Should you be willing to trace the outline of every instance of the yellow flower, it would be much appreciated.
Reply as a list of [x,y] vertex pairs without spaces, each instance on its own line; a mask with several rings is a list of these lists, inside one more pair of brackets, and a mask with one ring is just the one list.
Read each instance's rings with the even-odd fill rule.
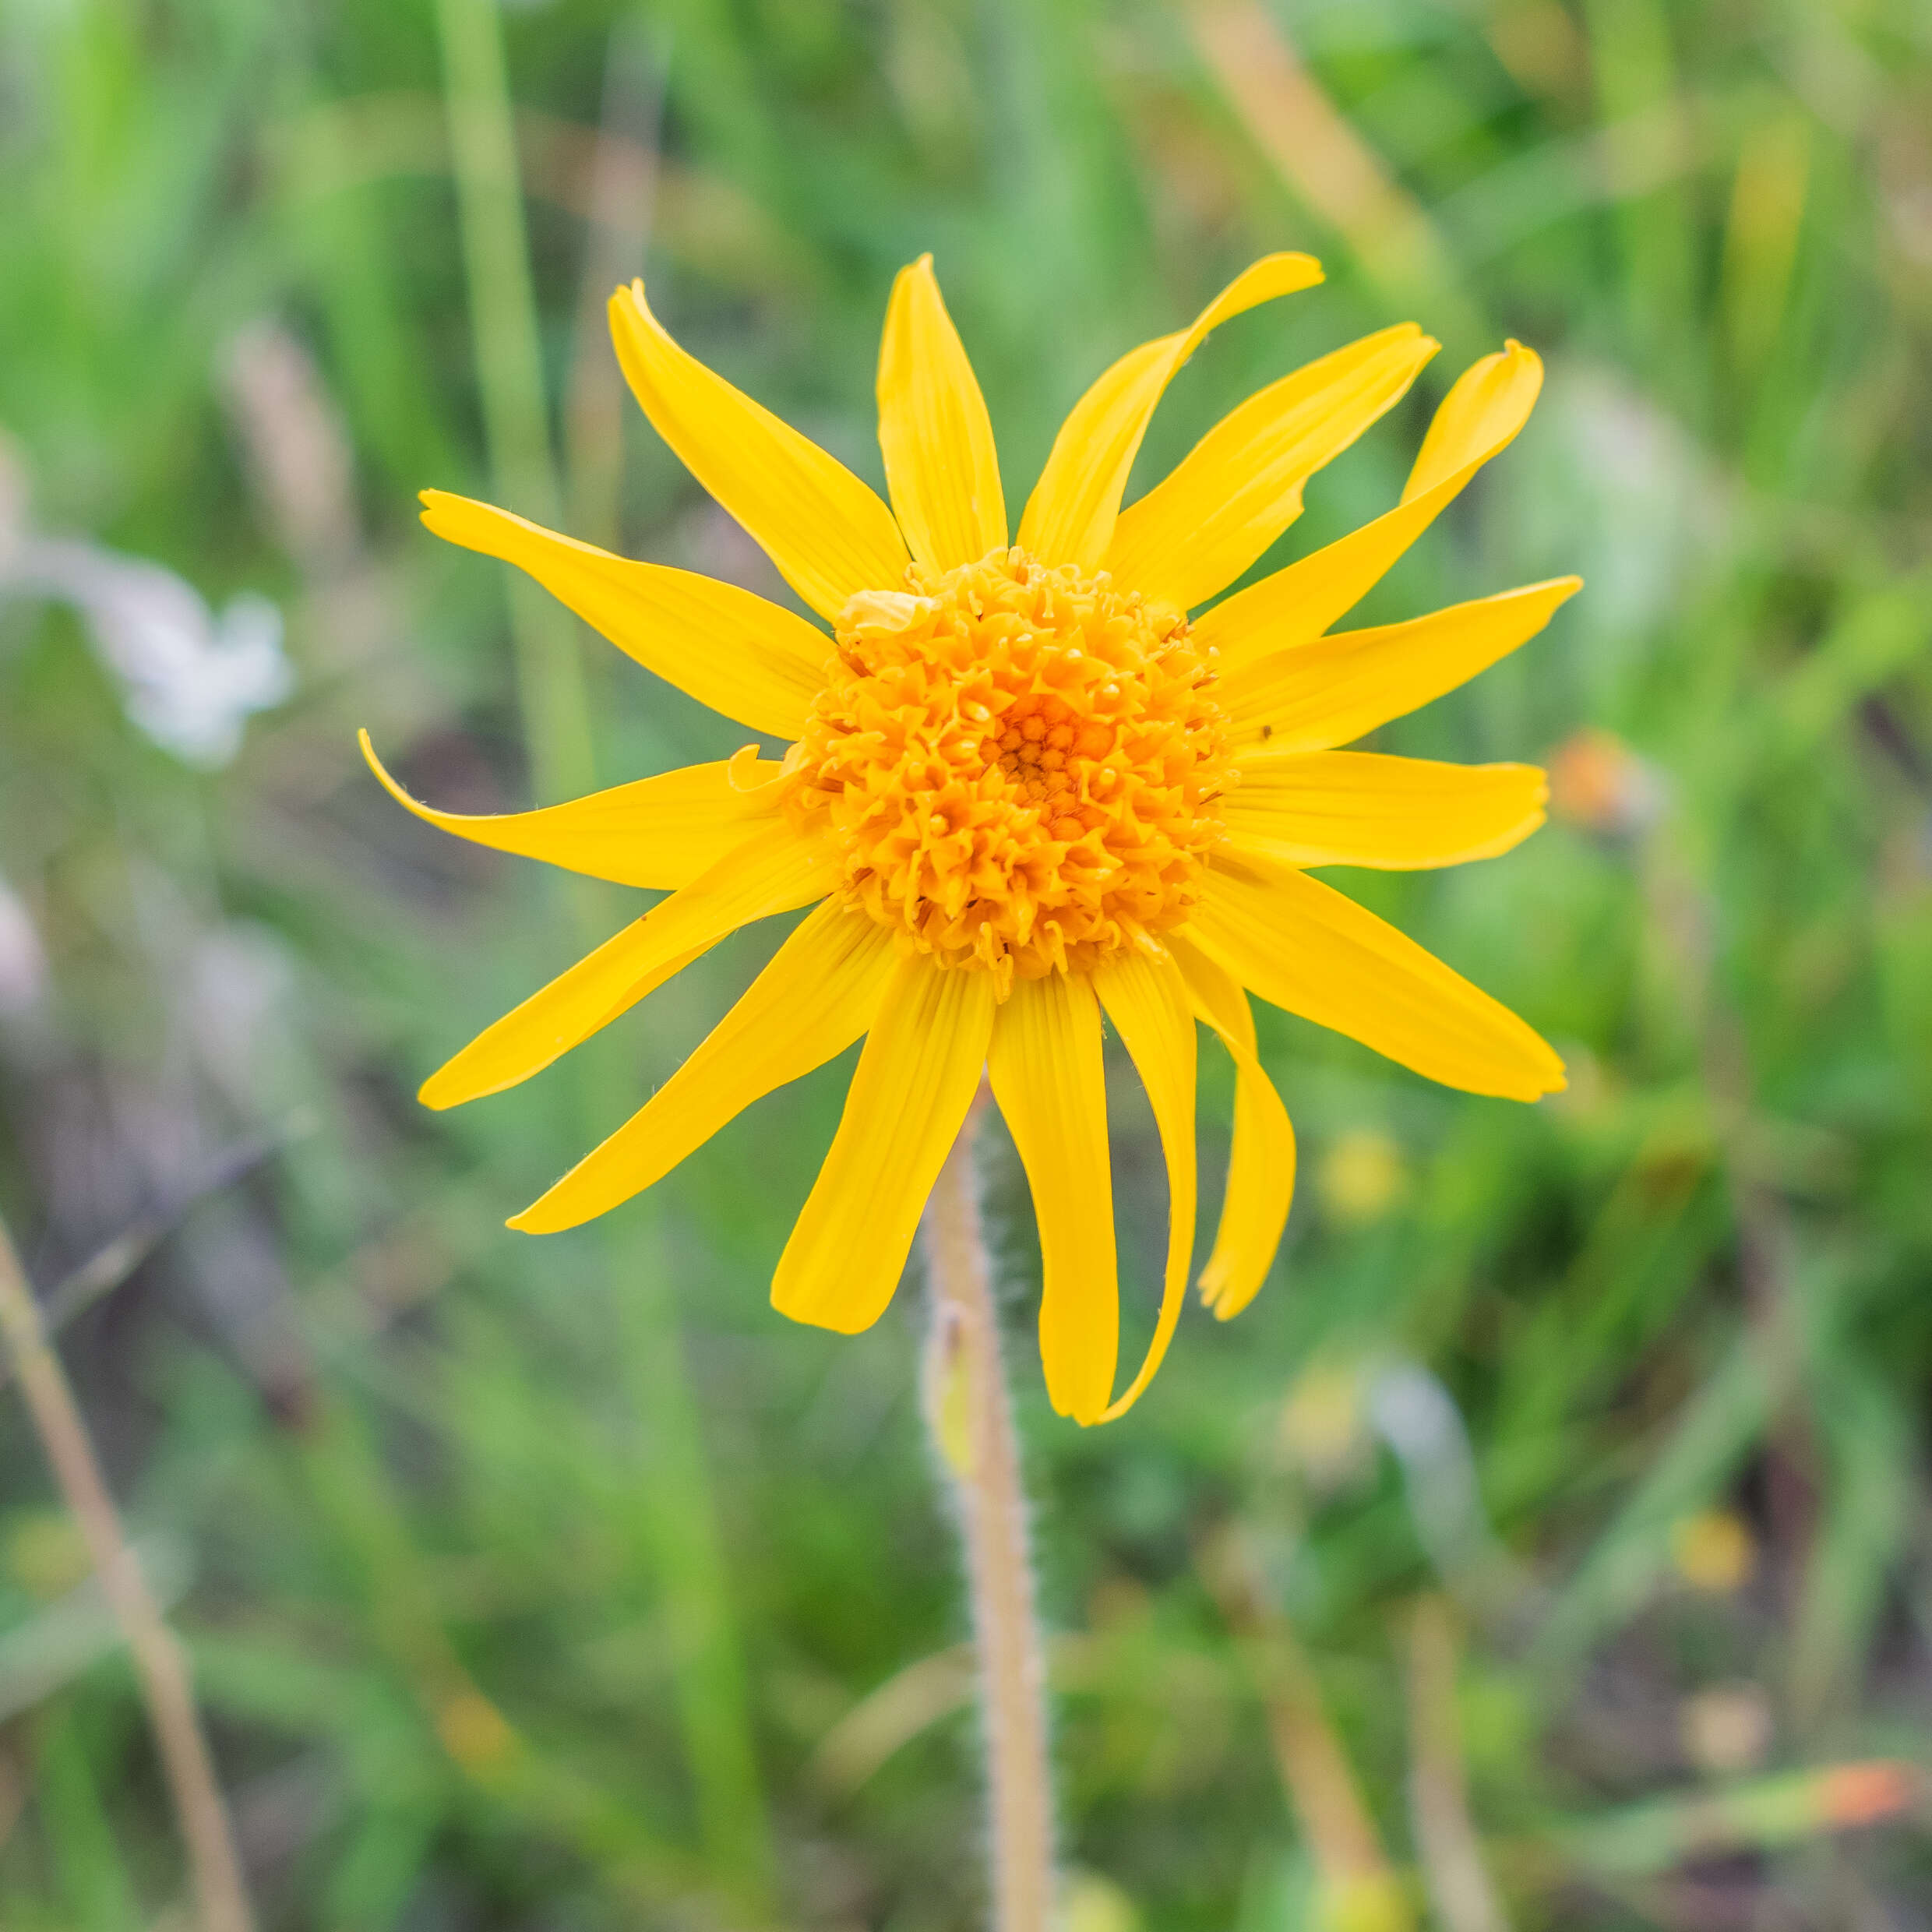
[[[1400,399],[1437,345],[1412,324],[1380,331],[1274,383],[1218,423],[1167,478],[1123,511],[1120,498],[1151,414],[1172,375],[1220,321],[1321,279],[1310,257],[1278,253],[1239,277],[1188,328],[1133,349],[1102,375],[1066,419],[1011,541],[987,411],[925,257],[898,277],[887,319],[877,387],[890,509],[863,481],[676,346],[633,284],[609,305],[619,360],[646,414],[700,481],[752,534],[832,634],[740,587],[602,552],[480,502],[425,492],[426,524],[447,539],[518,565],[636,660],[730,717],[790,743],[781,761],[756,749],[527,814],[464,818],[397,797],[424,819],[478,842],[670,896],[481,1035],[425,1083],[421,1098],[440,1108],[508,1088],[548,1065],[747,921],[815,906],[731,1013],[646,1106],[509,1225],[535,1232],[573,1227],[647,1187],[754,1099],[866,1040],[834,1142],[777,1267],[772,1299],[788,1317],[849,1333],[868,1327],[890,1301],[936,1173],[986,1069],[1033,1190],[1045,1266],[1038,1330],[1055,1408],[1087,1423],[1118,1415],[1147,1385],[1177,1320],[1193,1239],[1196,1020],[1221,1036],[1238,1070],[1234,1144],[1218,1236],[1199,1286],[1222,1318],[1251,1299],[1277,1248],[1293,1186],[1292,1130],[1260,1066],[1246,989],[1452,1086],[1528,1101],[1564,1084],[1558,1058],[1520,1019],[1306,869],[1439,866],[1507,850],[1543,820],[1544,775],[1521,764],[1465,767],[1336,749],[1459,684],[1537,632],[1578,582],[1566,577],[1375,629],[1329,632],[1525,419],[1542,381],[1538,358],[1514,343],[1465,373],[1436,415],[1398,508],[1197,616],[1299,515],[1305,481]],[[1103,1010],[1119,1034],[1151,1098],[1166,1155],[1172,1208],[1164,1297],[1147,1360],[1115,1399],[1119,1306],[1101,1048]]]

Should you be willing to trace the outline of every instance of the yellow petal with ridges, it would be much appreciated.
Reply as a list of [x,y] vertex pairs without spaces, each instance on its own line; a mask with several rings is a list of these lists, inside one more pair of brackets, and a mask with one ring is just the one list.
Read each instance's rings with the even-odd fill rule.
[[[411,798],[381,763],[365,730],[358,735],[366,761],[390,795],[416,816],[455,836],[493,849],[541,860],[591,877],[636,887],[667,889],[686,886],[751,837],[761,823],[782,821],[775,791],[767,788],[782,770],[777,760],[721,761],[689,767],[606,790],[563,805],[519,813],[469,815],[440,811]],[[762,783],[755,789],[742,788],[748,769]]]
[[1244,985],[1274,1005],[1352,1038],[1426,1077],[1466,1091],[1528,1101],[1565,1085],[1562,1063],[1553,1050],[1520,1018],[1377,916],[1302,872],[1250,856],[1233,857],[1223,847],[1215,855],[1187,935]]
[[1088,572],[1098,569],[1112,539],[1122,495],[1155,406],[1172,376],[1215,326],[1260,303],[1308,287],[1323,280],[1320,263],[1304,254],[1283,252],[1264,257],[1236,277],[1187,329],[1144,344],[1120,358],[1084,394],[1063,425],[1022,517],[1019,545],[1049,566],[1070,562]]
[[1238,755],[1324,750],[1346,744],[1457,688],[1539,633],[1558,608],[1581,587],[1581,578],[1570,576],[1497,594],[1393,625],[1332,633],[1275,652],[1224,678],[1216,693]]
[[1331,750],[1311,753],[1251,753],[1239,761],[1239,782],[1220,802],[1228,848],[1299,866],[1346,865],[1396,870],[1444,866],[1496,855],[1514,846],[1543,823],[1549,786],[1540,769],[1518,763],[1468,766],[1370,753]]
[[1463,373],[1437,413],[1399,507],[1222,602],[1194,622],[1197,647],[1211,645],[1219,652],[1224,676],[1262,656],[1320,636],[1366,594],[1482,465],[1513,441],[1532,411],[1542,383],[1542,365],[1533,352],[1512,341],[1504,352],[1484,358]]
[[423,1084],[418,1098],[430,1108],[446,1108],[516,1085],[597,1031],[741,925],[812,902],[828,890],[819,850],[781,826],[760,834],[572,967],[479,1035]]
[[1217,1032],[1236,1064],[1236,1086],[1230,1155],[1221,1216],[1213,1250],[1198,1279],[1201,1299],[1220,1320],[1231,1319],[1251,1303],[1271,1267],[1292,1204],[1296,1171],[1296,1142],[1287,1111],[1258,1059],[1254,1022],[1248,996],[1238,981],[1183,936],[1169,933],[1165,941],[1183,975],[1195,1015]]
[[1208,600],[1246,570],[1299,514],[1306,478],[1347,448],[1402,397],[1439,345],[1409,323],[1377,333],[1309,365],[1250,397],[1211,429],[1168,477],[1119,515],[1105,563],[1118,582],[1183,612]]
[[1185,981],[1170,955],[1136,951],[1119,953],[1102,962],[1094,973],[1094,988],[1135,1066],[1151,1103],[1163,1147],[1169,1189],[1169,1227],[1163,1293],[1155,1334],[1140,1370],[1128,1387],[1108,1406],[1102,1419],[1112,1421],[1133,1405],[1162,1363],[1176,1325],[1185,1294],[1193,1247],[1197,1207],[1195,1116],[1197,1060],[1196,1028]]
[[1088,1425],[1101,1420],[1108,1406],[1118,1356],[1119,1296],[1099,1007],[1088,978],[1055,971],[1042,978],[1016,982],[1010,997],[997,1010],[988,1062],[993,1094],[1021,1158],[1034,1203],[1043,1259],[1039,1338],[1049,1396],[1056,1412]]
[[648,669],[711,708],[753,728],[788,739],[798,736],[812,700],[824,684],[832,641],[805,619],[750,591],[690,572],[619,557],[487,504],[435,490],[421,492],[425,526],[446,540],[521,568],[595,630]]
[[834,1142],[779,1262],[770,1294],[774,1307],[790,1318],[850,1334],[870,1327],[887,1305],[897,1284],[925,1204],[978,1089],[992,1029],[995,996],[990,973],[938,968],[924,954],[897,961],[878,1005]]
[[941,296],[929,253],[901,272],[894,284],[883,335],[877,383],[880,442],[892,506],[915,559],[942,570],[975,561],[1007,543],[1007,517],[992,430],[981,390]]
[[886,929],[829,901],[808,915],[718,1025],[641,1109],[508,1225],[526,1232],[549,1232],[579,1225],[650,1186],[756,1100],[834,1058],[869,1027],[895,957]]
[[673,341],[648,307],[641,280],[613,294],[608,308],[618,358],[630,386],[653,425],[700,482],[749,531],[807,605],[833,621],[857,591],[901,589],[908,555],[892,513],[870,488],[832,457],[692,357]]

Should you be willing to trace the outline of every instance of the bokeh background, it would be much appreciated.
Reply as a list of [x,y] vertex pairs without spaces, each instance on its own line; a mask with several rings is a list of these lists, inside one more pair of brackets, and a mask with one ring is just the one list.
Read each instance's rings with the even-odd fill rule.
[[[435,485],[500,500],[598,542],[784,593],[750,541],[690,482],[622,391],[601,305],[632,274],[689,347],[876,481],[871,387],[883,301],[897,267],[929,248],[1001,439],[1010,502],[1021,502],[1062,412],[1134,341],[1176,326],[1256,254],[1303,246],[1323,256],[1323,287],[1222,330],[1173,385],[1140,462],[1137,490],[1224,409],[1297,361],[1411,316],[1444,343],[1413,396],[1313,486],[1279,555],[1299,554],[1393,502],[1426,419],[1454,374],[1507,335],[1547,361],[1542,407],[1520,439],[1351,622],[1384,620],[1574,568],[1588,587],[1545,634],[1384,746],[1462,759],[1541,758],[1553,769],[1553,822],[1527,847],[1450,875],[1338,876],[1556,1040],[1569,1092],[1536,1109],[1437,1089],[1266,1008],[1262,1050],[1301,1136],[1289,1236],[1256,1306],[1220,1327],[1197,1310],[1127,1419],[1083,1433],[1046,1412],[1028,1329],[1038,1266],[1010,1145],[986,1148],[1057,1693],[1070,1923],[1076,1929],[1922,1927],[1932,1916],[1932,17],[1916,0],[10,0],[0,9],[0,1203],[41,1291],[134,1539],[192,1656],[266,1926],[319,1932],[749,1927],[962,1928],[983,1909],[965,1632],[917,1411],[913,1269],[897,1306],[857,1340],[793,1327],[766,1302],[770,1269],[830,1135],[844,1063],[758,1105],[648,1197],[591,1230],[538,1243],[501,1222],[623,1116],[749,982],[774,936],[746,934],[524,1091],[432,1116],[421,1077],[634,907],[406,817],[368,775],[353,734],[364,725],[421,795],[488,812],[728,753],[745,737],[414,519]],[[131,1678],[16,1392],[0,1390],[0,1920],[11,1932],[185,1927],[178,1851]],[[1131,1334],[1150,1325],[1161,1168],[1133,1082],[1114,1083]],[[1204,1052],[1210,1200],[1225,1159],[1228,1070]]]

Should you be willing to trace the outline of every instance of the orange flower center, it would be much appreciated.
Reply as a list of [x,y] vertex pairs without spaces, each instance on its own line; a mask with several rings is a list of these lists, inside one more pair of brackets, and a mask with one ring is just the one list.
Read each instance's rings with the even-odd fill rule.
[[1015,548],[944,573],[909,570],[910,591],[866,592],[851,598],[840,621],[833,672],[790,758],[788,806],[802,827],[831,841],[845,898],[946,964],[991,969],[1004,998],[1014,978],[1090,968],[1105,956],[1184,921],[1197,897],[1203,855],[1222,832],[1215,802],[1232,780],[1211,663],[1192,646],[1186,622],[1067,566],[1049,570]]

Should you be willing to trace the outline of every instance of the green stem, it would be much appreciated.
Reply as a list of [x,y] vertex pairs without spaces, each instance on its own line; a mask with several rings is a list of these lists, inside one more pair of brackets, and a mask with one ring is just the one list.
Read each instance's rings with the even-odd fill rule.
[[[493,485],[509,508],[552,527],[559,521],[561,498],[552,455],[534,296],[531,281],[513,123],[495,0],[437,0],[437,19],[443,56],[446,99],[479,389]],[[520,702],[536,792],[546,802],[587,791],[594,781],[589,711],[577,635],[570,616],[521,573],[510,579],[510,606]]]
[[[677,1700],[707,1858],[739,1897],[762,1911],[770,1895],[770,1855],[742,1659],[697,1409],[686,1375],[684,1349],[657,1223],[648,1216],[612,1250],[612,1277],[648,1438],[648,1486],[641,1515],[671,1632]],[[548,524],[558,522],[561,496],[552,453],[500,23],[495,0],[436,0],[479,386],[495,488],[512,508]],[[520,573],[509,584],[520,696],[535,790],[545,801],[583,794],[594,783],[589,709],[576,628],[569,615]],[[608,1112],[594,1071],[586,1077],[583,1115],[593,1133]],[[579,924],[591,924],[589,904],[578,895]]]
[[38,1307],[3,1223],[0,1225],[0,1330],[12,1354],[30,1416],[65,1501],[83,1532],[100,1585],[132,1657],[158,1747],[161,1768],[186,1846],[202,1932],[252,1932],[252,1916],[225,1807],[200,1722],[185,1655],[162,1614],[124,1535],[72,1391],[46,1335]]

